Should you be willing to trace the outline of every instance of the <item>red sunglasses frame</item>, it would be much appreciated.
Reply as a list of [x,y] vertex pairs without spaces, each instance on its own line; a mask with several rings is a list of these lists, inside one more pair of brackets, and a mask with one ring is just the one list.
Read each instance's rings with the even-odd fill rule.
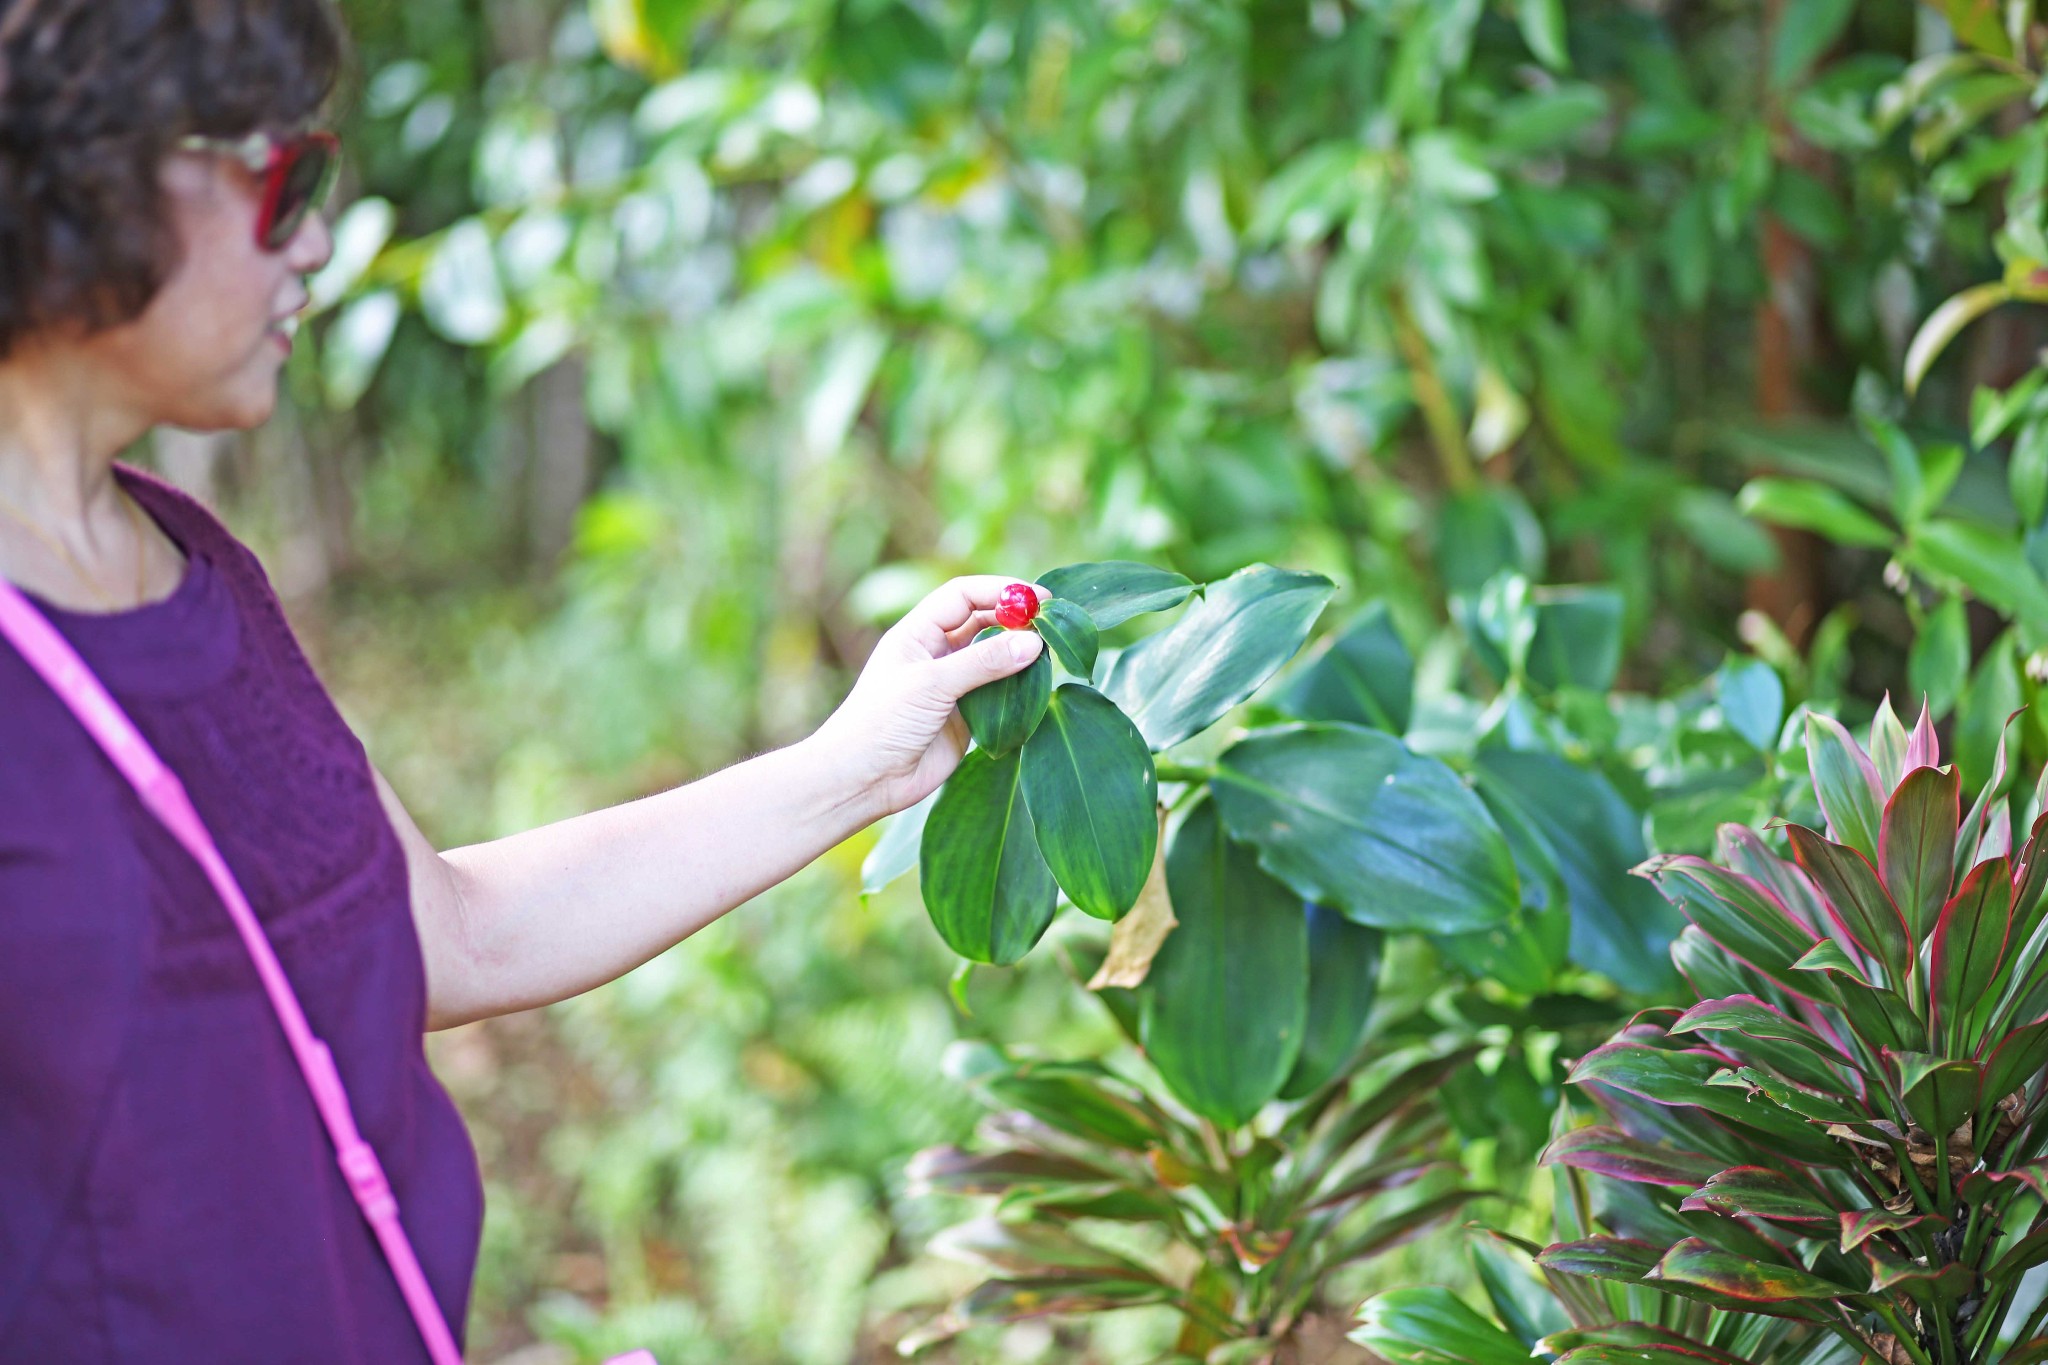
[[[305,215],[319,206],[331,188],[338,169],[340,144],[337,134],[316,129],[281,138],[260,131],[235,139],[194,135],[180,139],[177,145],[181,150],[230,156],[264,179],[263,199],[255,224],[255,240],[265,251],[281,251],[292,239]],[[308,154],[324,157],[320,178],[287,220],[280,220],[284,193],[294,171]]]

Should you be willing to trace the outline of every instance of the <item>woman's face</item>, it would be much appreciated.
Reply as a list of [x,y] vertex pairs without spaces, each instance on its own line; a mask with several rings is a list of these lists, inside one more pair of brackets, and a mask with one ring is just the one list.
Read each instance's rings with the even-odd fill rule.
[[276,404],[278,373],[290,352],[297,315],[308,299],[303,278],[323,266],[331,253],[331,237],[320,213],[309,213],[284,248],[268,252],[255,241],[255,225],[262,203],[263,179],[230,156],[180,151],[167,158],[162,171],[165,208],[181,253],[174,268],[143,314],[129,323],[94,334],[81,344],[114,391],[107,395],[144,422],[198,430],[249,428],[265,422]]

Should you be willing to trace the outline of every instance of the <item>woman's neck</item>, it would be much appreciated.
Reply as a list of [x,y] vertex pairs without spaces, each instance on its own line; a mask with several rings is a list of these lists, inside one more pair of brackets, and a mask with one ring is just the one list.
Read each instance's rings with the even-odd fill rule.
[[67,362],[65,351],[46,347],[0,360],[0,574],[60,606],[89,611],[121,610],[140,604],[183,568],[175,548],[144,519],[138,520],[112,477],[114,456],[148,429],[95,390],[90,367]]

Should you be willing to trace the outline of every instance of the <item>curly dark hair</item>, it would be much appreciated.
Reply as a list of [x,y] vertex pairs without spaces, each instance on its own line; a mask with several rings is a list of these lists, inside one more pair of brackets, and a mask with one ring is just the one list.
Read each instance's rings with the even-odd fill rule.
[[191,134],[230,136],[303,125],[320,112],[336,86],[345,58],[347,40],[329,0],[0,0],[0,359],[32,333],[61,326],[97,331],[131,320],[144,310],[176,263],[158,177],[162,161],[180,137]]

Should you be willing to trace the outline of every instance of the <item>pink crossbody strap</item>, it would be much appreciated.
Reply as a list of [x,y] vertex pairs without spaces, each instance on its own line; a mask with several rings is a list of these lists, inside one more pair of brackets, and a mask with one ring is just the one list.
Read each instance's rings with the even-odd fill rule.
[[334,1146],[341,1173],[378,1239],[434,1365],[461,1365],[461,1356],[401,1224],[397,1203],[373,1148],[361,1137],[330,1049],[312,1032],[291,986],[247,900],[176,776],[165,766],[71,646],[12,585],[0,579],[0,631],[73,712],[149,808],[199,864],[229,912],[285,1034]]

